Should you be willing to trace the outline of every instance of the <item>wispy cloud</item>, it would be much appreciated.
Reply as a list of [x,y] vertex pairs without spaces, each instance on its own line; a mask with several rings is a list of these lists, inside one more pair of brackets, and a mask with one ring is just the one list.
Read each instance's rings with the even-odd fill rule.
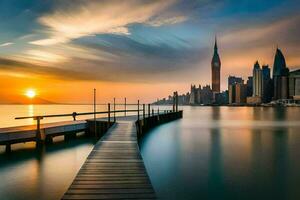
[[11,42],[7,42],[7,43],[0,44],[0,47],[4,47],[9,46],[15,44]]
[[148,25],[154,26],[156,27],[164,25],[171,25],[179,23],[181,23],[187,20],[189,18],[186,16],[175,16],[173,17],[167,17],[169,18],[163,17],[159,17],[154,19],[147,22]]
[[168,18],[158,18],[153,21],[148,21],[152,18],[160,14],[166,9],[175,3],[177,0],[161,0],[149,1],[131,0],[123,1],[112,0],[108,1],[86,1],[85,3],[78,6],[72,6],[68,9],[58,10],[53,13],[43,16],[38,19],[39,23],[47,28],[46,32],[49,36],[48,38],[32,41],[31,44],[40,45],[51,45],[59,43],[64,43],[74,39],[97,34],[121,34],[126,35],[130,34],[130,30],[128,29],[128,25],[136,23],[147,23],[154,26],[160,26],[164,24],[175,24],[184,21],[186,18],[182,16],[168,16]]

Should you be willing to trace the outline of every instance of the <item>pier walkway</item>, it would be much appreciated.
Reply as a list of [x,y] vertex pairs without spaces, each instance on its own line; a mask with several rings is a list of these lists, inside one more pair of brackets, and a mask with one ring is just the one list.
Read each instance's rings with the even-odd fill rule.
[[137,138],[137,131],[135,125],[136,118],[129,117],[118,120],[97,143],[78,173],[70,187],[64,195],[62,199],[155,199],[155,193],[148,176],[139,150]]

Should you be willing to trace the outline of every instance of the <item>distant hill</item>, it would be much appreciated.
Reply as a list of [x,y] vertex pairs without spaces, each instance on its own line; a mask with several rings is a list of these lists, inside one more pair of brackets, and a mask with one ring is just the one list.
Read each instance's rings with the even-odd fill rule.
[[0,104],[58,104],[56,103],[42,98],[36,97],[31,99],[25,96],[21,95],[16,95],[14,96],[10,96],[5,98],[1,98],[0,100]]

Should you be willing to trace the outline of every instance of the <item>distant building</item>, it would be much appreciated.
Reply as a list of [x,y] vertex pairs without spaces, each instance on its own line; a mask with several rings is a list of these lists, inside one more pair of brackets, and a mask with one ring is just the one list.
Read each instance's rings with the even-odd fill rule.
[[249,76],[246,85],[247,83],[247,97],[251,97],[253,94],[253,77],[251,76]]
[[243,79],[241,77],[229,76],[228,79],[228,86],[234,84],[239,83],[243,83]]
[[224,105],[228,104],[229,100],[228,99],[228,90],[227,90],[225,91],[224,91],[220,93],[216,93],[215,96],[215,101],[214,103],[218,105]]
[[199,103],[203,104],[208,105],[213,103],[213,92],[210,87],[210,85],[207,85],[203,87],[201,91],[201,102]]
[[259,96],[257,97],[262,97],[262,83],[263,85],[262,78],[262,69],[261,71],[260,66],[257,60],[255,64],[254,63],[253,74],[253,92],[252,96],[254,97]]
[[235,103],[240,104],[242,104],[246,103],[247,93],[247,85],[243,83],[238,83],[236,84],[235,85]]
[[289,85],[288,81],[289,81],[288,77],[289,73],[289,69],[287,68],[285,59],[280,49],[277,48],[274,60],[273,71],[274,95],[273,99],[275,100],[282,99],[288,99],[289,95],[289,91],[288,87]]
[[211,62],[212,78],[212,89],[213,93],[220,93],[220,77],[221,63],[220,58],[218,53],[217,40],[218,39],[215,39],[214,54]]
[[228,103],[231,104],[235,103],[235,95],[236,97],[235,92],[235,84],[232,84],[228,86]]
[[196,104],[196,92],[197,90],[195,85],[191,85],[190,94],[189,104]]
[[289,93],[290,97],[296,100],[300,100],[300,69],[293,71],[289,73]]
[[263,103],[267,103],[271,102],[273,95],[273,83],[271,79],[270,70],[269,66],[267,65],[263,65],[262,68],[262,101]]
[[229,76],[228,79],[228,103],[231,104],[236,103],[236,85],[238,84],[242,84],[244,83],[242,78],[241,77]]
[[190,93],[189,104],[193,105],[202,104],[207,104],[205,105],[212,104],[213,102],[213,93],[209,85],[205,85],[202,89],[200,84],[198,88],[197,89],[196,85],[191,85],[191,89]]

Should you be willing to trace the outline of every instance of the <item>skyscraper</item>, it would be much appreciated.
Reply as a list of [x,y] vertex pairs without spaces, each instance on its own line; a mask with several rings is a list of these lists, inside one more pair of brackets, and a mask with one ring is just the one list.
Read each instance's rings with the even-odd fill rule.
[[287,99],[289,96],[288,85],[288,80],[289,70],[286,66],[285,58],[284,57],[280,49],[277,48],[274,60],[273,73],[274,93],[274,100],[283,99]]
[[262,71],[258,62],[257,60],[255,64],[254,63],[253,74],[253,97],[262,97]]
[[235,103],[239,104],[246,103],[247,93],[247,85],[243,83],[237,83],[235,86]]
[[252,96],[253,92],[253,76],[249,76],[246,85],[247,83],[247,97],[248,97]]
[[211,64],[212,74],[212,89],[213,93],[220,93],[220,75],[221,63],[220,58],[218,53],[217,40],[215,37],[214,53]]
[[243,84],[244,82],[242,78],[241,77],[229,76],[228,79],[228,94],[229,104],[237,103],[236,102],[236,85],[239,84]]
[[262,102],[265,103],[269,103],[272,99],[272,92],[273,94],[272,82],[270,74],[270,69],[268,65],[263,65],[262,68],[262,86],[263,84],[262,91]]

